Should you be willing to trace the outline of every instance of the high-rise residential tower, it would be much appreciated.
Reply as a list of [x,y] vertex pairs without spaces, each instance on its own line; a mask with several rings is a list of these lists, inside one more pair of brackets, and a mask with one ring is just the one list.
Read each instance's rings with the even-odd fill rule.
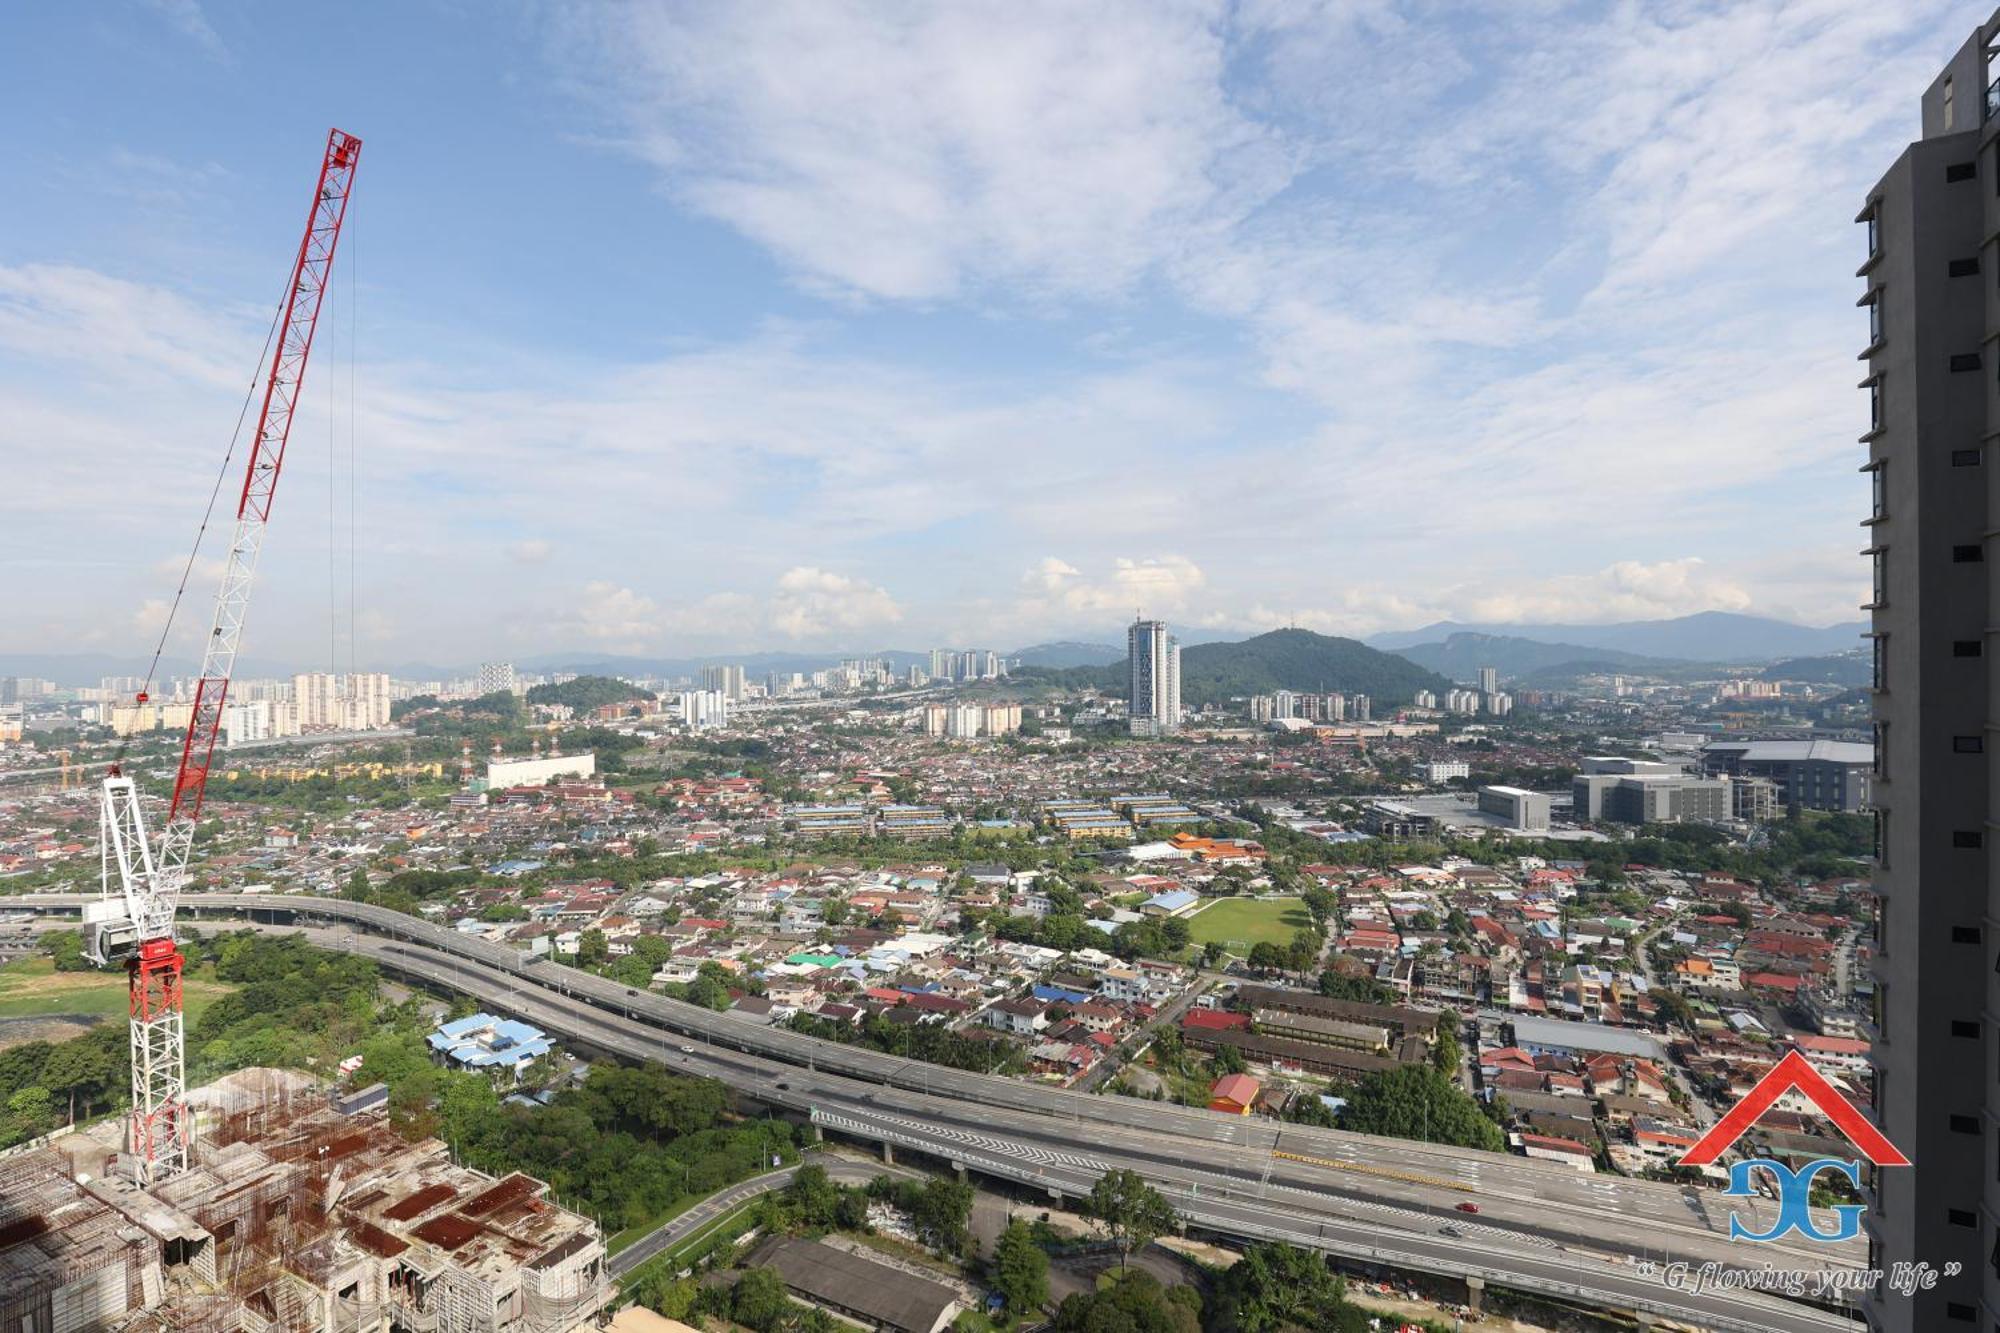
[[477,688],[480,695],[502,692],[518,692],[517,674],[512,662],[490,662],[480,664],[477,679]]
[[1166,736],[1178,733],[1181,717],[1179,645],[1164,621],[1138,620],[1132,624],[1128,632],[1130,676],[1129,727],[1134,736]]
[[1992,1015],[2000,1014],[2000,980],[1993,957],[2000,903],[1984,842],[2000,834],[1986,749],[2000,744],[1986,652],[2000,618],[1986,557],[1997,512],[1992,448],[2000,431],[2000,171],[1993,63],[2000,13],[1974,32],[1921,99],[1921,138],[1906,148],[1862,204],[1868,251],[1860,270],[1866,314],[1867,463],[1872,495],[1865,554],[1871,559],[1877,918],[1872,1099],[1874,1120],[1916,1166],[1878,1171],[1865,1221],[1873,1269],[1917,1261],[1953,1275],[1907,1297],[1880,1287],[1864,1305],[1875,1328],[1901,1333],[2000,1327],[2000,1057]]
[[701,668],[700,679],[702,690],[721,694],[732,703],[743,701],[747,694],[746,669],[740,665],[711,665]]
[[1484,695],[1491,695],[1498,692],[1498,672],[1496,667],[1490,666],[1480,666],[1477,673],[1479,691]]

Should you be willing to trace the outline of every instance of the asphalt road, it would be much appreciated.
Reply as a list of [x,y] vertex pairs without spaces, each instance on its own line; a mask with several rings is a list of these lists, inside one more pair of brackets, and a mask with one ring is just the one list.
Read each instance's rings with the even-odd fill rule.
[[[1767,1264],[1817,1271],[1860,1263],[1853,1247],[1747,1246],[1727,1240],[1729,1201],[1706,1191],[1579,1174],[1521,1158],[1231,1117],[1134,1099],[1088,1096],[919,1064],[808,1038],[624,988],[573,969],[521,963],[514,952],[379,909],[318,899],[191,894],[182,907],[345,918],[393,937],[339,929],[313,930],[317,942],[366,954],[393,971],[472,994],[572,1040],[627,1058],[653,1059],[720,1079],[762,1102],[806,1114],[827,1129],[925,1151],[988,1173],[1075,1197],[1112,1165],[1137,1168],[1170,1196],[1192,1224],[1241,1238],[1263,1236],[1425,1271],[1482,1276],[1491,1282],[1728,1329],[1820,1330],[1850,1327],[1848,1320],[1758,1293],[1677,1291],[1633,1269],[1640,1260],[1758,1269]],[[1468,1199],[1481,1207],[1476,1219],[1454,1211]],[[44,896],[36,905],[75,904]]]
[[[611,1257],[607,1266],[614,1277],[622,1277],[655,1255],[674,1246],[753,1197],[788,1186],[799,1167],[794,1165],[749,1178],[714,1194],[654,1229]],[[820,1165],[835,1182],[859,1185],[886,1174],[919,1175],[890,1165],[854,1161],[821,1153],[811,1153],[800,1163]]]

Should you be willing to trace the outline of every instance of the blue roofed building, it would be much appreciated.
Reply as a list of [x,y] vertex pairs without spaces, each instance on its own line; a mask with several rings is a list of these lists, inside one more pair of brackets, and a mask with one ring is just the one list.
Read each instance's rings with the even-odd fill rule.
[[431,1050],[450,1064],[467,1069],[481,1070],[504,1069],[516,1075],[534,1060],[553,1051],[553,1043],[545,1032],[528,1024],[483,1013],[443,1024],[427,1039]]
[[1185,915],[1193,910],[1200,901],[1199,894],[1192,889],[1176,889],[1156,894],[1141,904],[1140,910],[1145,916],[1162,917],[1176,917]]

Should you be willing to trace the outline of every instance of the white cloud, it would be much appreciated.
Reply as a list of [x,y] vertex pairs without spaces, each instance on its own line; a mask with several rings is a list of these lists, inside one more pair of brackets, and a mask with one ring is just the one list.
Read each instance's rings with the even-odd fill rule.
[[505,548],[505,552],[510,559],[523,564],[542,564],[549,560],[554,550],[553,542],[540,538],[531,538],[509,543]]
[[659,606],[652,598],[607,581],[594,581],[586,585],[570,609],[564,627],[590,643],[615,651],[640,651],[658,642],[662,618]]
[[754,8],[601,6],[577,33],[573,59],[589,70],[634,148],[661,168],[678,197],[754,237],[811,280],[869,296],[934,301],[989,284],[1054,292],[1117,292],[1199,233],[1226,228],[1288,181],[1294,164],[1277,133],[1240,112],[1224,89],[1228,42],[1214,5],[1120,0],[1086,7],[1046,1],[885,8],[852,0],[808,0]]
[[886,589],[855,578],[806,565],[787,570],[779,579],[770,607],[770,623],[777,631],[795,639],[816,638],[839,632],[873,629],[902,621],[903,611]]

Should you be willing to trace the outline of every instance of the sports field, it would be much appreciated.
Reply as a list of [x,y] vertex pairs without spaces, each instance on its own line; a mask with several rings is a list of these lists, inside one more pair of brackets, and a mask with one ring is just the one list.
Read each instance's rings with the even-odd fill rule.
[[[128,1013],[128,980],[122,971],[57,972],[48,957],[38,957],[0,966],[0,1018],[69,1015],[100,1018],[123,1017]],[[189,970],[182,985],[188,1019],[193,1019],[213,1000],[235,988],[213,979],[211,970]]]
[[1297,898],[1263,899],[1227,898],[1215,901],[1189,919],[1192,938],[1198,945],[1216,941],[1233,954],[1245,957],[1256,943],[1289,944],[1297,930],[1310,927],[1312,918]]

